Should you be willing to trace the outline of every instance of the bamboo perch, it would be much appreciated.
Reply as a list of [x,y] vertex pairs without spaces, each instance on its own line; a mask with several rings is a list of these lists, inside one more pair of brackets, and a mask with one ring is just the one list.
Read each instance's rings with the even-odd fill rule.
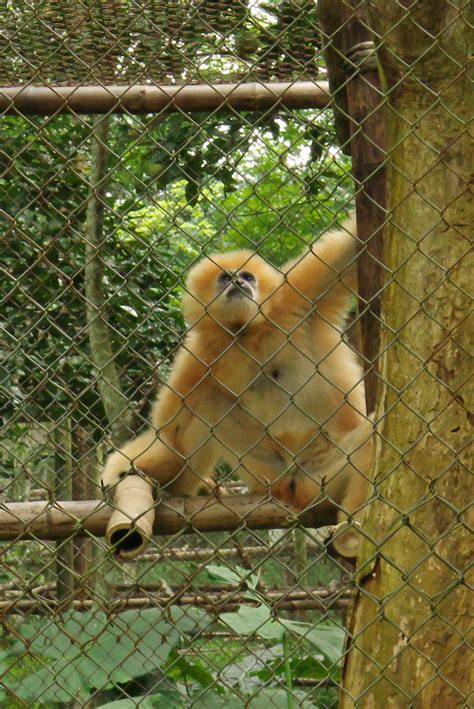
[[129,113],[134,114],[168,111],[181,111],[185,112],[225,110],[242,111],[260,111],[275,107],[284,107],[290,109],[324,108],[330,103],[330,96],[327,82],[298,81],[292,82],[226,84],[165,86],[149,85],[123,86],[119,85],[97,86],[37,86],[31,85],[8,87],[0,87],[0,111],[5,114],[12,113],[47,115],[71,111],[77,114]]
[[[233,591],[216,593],[192,593],[186,592],[172,596],[158,594],[134,596],[127,596],[111,599],[105,606],[101,601],[101,606],[109,612],[118,612],[133,608],[139,608],[168,607],[174,605],[200,607],[214,612],[235,611],[242,605],[252,606],[256,604],[255,600],[250,599],[244,594]],[[265,593],[263,598],[277,610],[316,610],[324,612],[329,610],[346,609],[353,597],[353,593],[346,593],[330,596],[311,592],[295,594],[275,591]],[[58,600],[53,597],[47,597],[40,599],[27,598],[23,597],[0,600],[0,613],[4,614],[17,613],[48,613],[58,607]],[[97,607],[97,599],[83,599],[73,598],[70,605],[76,610],[83,611]]]
[[[233,531],[241,527],[249,529],[270,529],[285,528],[298,522],[307,527],[317,528],[334,524],[336,511],[328,500],[320,502],[308,511],[299,516],[284,507],[278,502],[256,495],[239,495],[226,497],[208,496],[186,497],[170,497],[155,506],[155,519],[153,529],[155,535],[175,534],[180,531],[191,533],[196,530],[204,532],[219,531]],[[86,501],[56,502],[19,502],[0,505],[0,541],[39,540],[59,540],[74,536],[103,536],[113,511],[106,502],[99,500]]]

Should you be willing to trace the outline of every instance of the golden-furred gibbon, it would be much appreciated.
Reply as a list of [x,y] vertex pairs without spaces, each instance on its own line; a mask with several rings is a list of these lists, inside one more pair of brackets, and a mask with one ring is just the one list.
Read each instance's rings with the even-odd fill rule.
[[168,382],[162,386],[152,410],[150,428],[107,458],[101,481],[104,486],[112,486],[133,467],[156,479],[172,494],[193,494],[211,474],[220,460],[231,464],[252,493],[269,492],[295,509],[307,508],[323,493],[336,502],[340,521],[359,510],[365,501],[372,450],[372,424],[366,416],[363,376],[356,354],[341,336],[356,286],[356,259],[359,243],[355,235],[355,219],[350,219],[338,230],[324,234],[306,253],[277,270],[252,251],[243,250],[206,257],[190,270],[182,309],[190,328],[175,360]]

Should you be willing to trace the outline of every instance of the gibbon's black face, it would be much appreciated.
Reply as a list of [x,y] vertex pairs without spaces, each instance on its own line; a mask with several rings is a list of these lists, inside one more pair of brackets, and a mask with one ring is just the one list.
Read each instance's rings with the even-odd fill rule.
[[238,271],[221,271],[217,278],[217,289],[219,293],[222,293],[228,302],[237,301],[244,299],[256,300],[258,295],[258,285],[256,277],[248,270],[243,269]]

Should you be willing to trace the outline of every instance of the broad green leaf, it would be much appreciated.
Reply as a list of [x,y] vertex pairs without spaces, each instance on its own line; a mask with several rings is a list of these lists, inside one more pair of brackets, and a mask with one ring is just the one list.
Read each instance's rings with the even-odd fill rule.
[[177,709],[185,709],[185,703],[179,692],[170,690],[151,695],[134,697],[133,699],[125,699],[109,702],[100,706],[100,709]]
[[240,635],[251,635],[256,634],[266,639],[281,640],[284,634],[285,630],[281,623],[274,620],[269,607],[263,604],[257,607],[251,607],[241,606],[237,612],[229,613],[221,613],[220,620],[229,626],[233,630]]
[[42,706],[48,702],[65,702],[69,703],[75,700],[86,699],[90,694],[90,690],[85,679],[67,662],[57,661],[54,665],[46,666],[34,671],[14,682],[8,677],[3,680],[6,687],[18,697],[22,699],[39,702]]
[[225,566],[210,564],[206,566],[206,572],[212,580],[216,580],[231,584],[240,585],[238,584],[245,583],[250,588],[255,589],[258,582],[258,578],[256,574],[249,574],[248,570],[242,568],[235,564],[235,571]]
[[286,619],[279,620],[283,626],[292,632],[302,637],[309,642],[325,656],[329,660],[334,663],[340,662],[342,660],[345,638],[345,630],[333,623],[319,623],[315,626],[311,624],[288,620]]
[[45,694],[44,701],[68,701],[79,696],[87,695],[94,688],[108,688],[120,683],[124,683],[164,667],[171,650],[179,644],[181,635],[174,624],[163,618],[163,613],[158,609],[147,609],[142,611],[131,610],[118,615],[111,619],[99,611],[84,614],[72,611],[56,622],[41,620],[26,625],[21,630],[30,641],[33,654],[49,664],[48,668],[43,667],[28,674],[20,683],[5,681],[21,698],[36,699],[41,691]]
[[[223,696],[219,696],[211,691],[207,692],[195,699],[192,703],[193,709],[247,709],[248,706],[252,709],[287,709],[288,705],[288,694],[286,690],[282,688],[263,688],[252,695],[248,695],[242,699],[237,696],[233,693],[229,693]],[[315,706],[313,701],[307,698],[306,692],[292,690],[292,696],[294,700],[294,705],[302,709],[309,709]]]
[[187,683],[192,680],[202,688],[206,688],[212,686],[215,682],[215,678],[206,665],[198,660],[190,660],[184,656],[180,656],[176,655],[170,659],[169,666],[167,670],[167,677],[173,679],[176,683],[183,682]]
[[82,613],[70,611],[63,615],[61,619],[54,621],[43,619],[39,619],[26,624],[21,627],[21,634],[30,641],[30,651],[53,658],[62,658],[66,655],[74,656],[90,642],[100,638],[106,627],[108,620],[106,615],[99,611],[89,611]]
[[197,608],[188,607],[184,608],[179,606],[174,606],[169,609],[172,624],[182,633],[191,634],[196,634],[200,631],[208,629],[213,620],[207,612]]
[[[293,657],[289,660],[292,678],[309,678],[319,680],[331,679],[339,683],[341,675],[340,668],[336,667],[332,663],[329,667],[315,657],[309,656],[301,658]],[[283,657],[268,662],[264,668],[250,674],[266,682],[270,681],[277,676],[281,677],[285,675],[285,669]]]

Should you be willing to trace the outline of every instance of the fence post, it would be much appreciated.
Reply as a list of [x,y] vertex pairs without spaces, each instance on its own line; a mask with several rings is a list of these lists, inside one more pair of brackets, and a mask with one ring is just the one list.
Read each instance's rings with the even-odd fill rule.
[[338,135],[344,151],[352,154],[352,170],[355,182],[358,232],[367,247],[358,258],[360,327],[364,362],[367,411],[373,413],[377,400],[377,362],[380,345],[380,294],[384,283],[382,231],[386,216],[386,170],[384,162],[386,158],[386,133],[384,103],[372,39],[363,17],[364,9],[353,0],[349,3],[322,0],[319,4],[322,29],[326,51],[331,91],[335,98]]

